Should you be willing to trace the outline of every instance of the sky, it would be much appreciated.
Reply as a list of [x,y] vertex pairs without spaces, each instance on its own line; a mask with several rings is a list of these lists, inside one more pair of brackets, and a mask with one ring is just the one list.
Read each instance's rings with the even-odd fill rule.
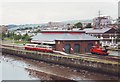
[[49,22],[51,21],[56,22],[71,20],[83,20],[92,19],[97,16],[98,16],[98,11],[100,10],[102,15],[108,15],[115,19],[118,17],[118,1],[120,0],[92,0],[88,2],[87,0],[82,0],[78,1],[74,0],[66,1],[68,0],[60,1],[54,1],[56,0],[48,1],[38,1],[34,0],[26,1],[27,0],[21,1],[17,1],[13,0],[9,2],[5,0],[0,3],[1,4],[0,9],[0,24],[37,24]]

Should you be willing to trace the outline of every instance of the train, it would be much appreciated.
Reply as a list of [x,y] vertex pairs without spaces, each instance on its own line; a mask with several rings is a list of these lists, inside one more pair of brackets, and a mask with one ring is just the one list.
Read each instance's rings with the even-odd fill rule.
[[35,51],[48,52],[53,53],[53,51],[52,47],[48,45],[44,45],[32,44],[26,44],[24,48],[26,49],[24,50],[31,50]]
[[[9,45],[3,45],[2,43],[2,46],[7,47],[12,47],[18,49],[23,49],[33,51],[37,51],[49,53],[54,53],[64,55],[69,55],[67,53],[60,51],[56,51],[51,47],[53,46],[45,45],[31,44],[26,44],[23,46]],[[92,48],[90,50],[91,53],[97,55],[102,55],[100,56],[104,55],[103,56],[109,55],[110,54],[106,51],[109,51],[105,48],[107,47],[101,48],[98,46],[92,46]]]
[[52,46],[47,45],[43,45],[33,44],[26,44],[24,48],[27,50],[37,51],[50,53],[54,53],[64,55],[68,55],[68,54],[64,52],[58,51],[53,50]]
[[44,52],[57,54],[64,55],[69,55],[67,53],[60,51],[56,51],[51,47],[53,46],[45,45],[31,44],[26,44],[22,46],[13,45],[3,44],[0,46],[6,47],[13,48],[21,50],[25,50],[36,51]]
[[105,48],[107,47],[100,48],[102,47],[97,46],[93,46],[90,50],[91,53],[93,54],[107,56],[105,55],[109,55],[110,54],[106,51],[109,51]]

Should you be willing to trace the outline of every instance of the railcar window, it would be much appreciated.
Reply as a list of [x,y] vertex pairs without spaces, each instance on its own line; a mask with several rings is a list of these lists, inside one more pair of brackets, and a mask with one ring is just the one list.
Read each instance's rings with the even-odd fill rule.
[[47,48],[53,48],[51,46],[43,45],[38,45],[35,47]]
[[34,45],[28,45],[26,46],[34,47]]

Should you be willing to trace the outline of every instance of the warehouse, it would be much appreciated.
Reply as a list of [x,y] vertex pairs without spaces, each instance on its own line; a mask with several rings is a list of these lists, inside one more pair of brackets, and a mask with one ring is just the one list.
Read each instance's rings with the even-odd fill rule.
[[65,33],[65,32],[63,33],[54,33],[56,34],[52,33],[40,33],[33,37],[32,38],[31,43],[36,43],[40,44],[40,43],[49,45],[53,46],[53,49],[58,51],[62,51],[68,53],[72,53],[70,54],[75,53],[85,53],[90,52],[90,48],[95,45],[99,45],[99,39],[98,39],[95,37],[88,35],[84,33],[75,33],[75,34],[68,32],[70,33]]

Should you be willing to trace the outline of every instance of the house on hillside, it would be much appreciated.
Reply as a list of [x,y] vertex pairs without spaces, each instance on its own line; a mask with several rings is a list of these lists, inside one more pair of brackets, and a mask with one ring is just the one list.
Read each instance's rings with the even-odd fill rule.
[[5,25],[0,25],[1,31],[0,32],[2,32],[6,33],[8,31],[8,27]]

